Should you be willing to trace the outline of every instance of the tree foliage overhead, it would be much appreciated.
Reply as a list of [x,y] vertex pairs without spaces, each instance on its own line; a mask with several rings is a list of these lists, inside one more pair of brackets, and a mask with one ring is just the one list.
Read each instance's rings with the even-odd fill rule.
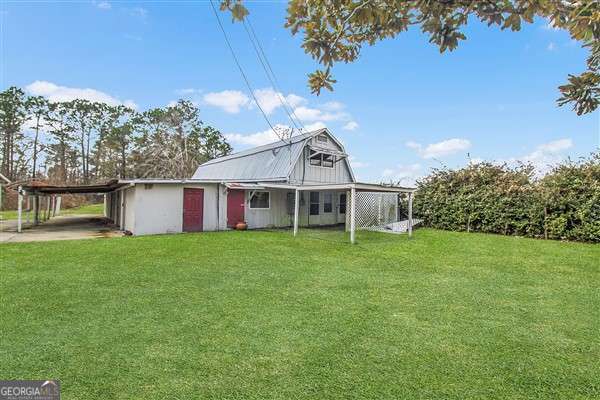
[[[567,83],[559,87],[562,96],[557,100],[559,105],[571,104],[578,115],[588,113],[596,109],[600,103],[600,2],[596,0],[387,0],[339,0],[333,1],[311,0],[290,0],[285,26],[294,34],[302,32],[304,37],[302,46],[306,53],[321,64],[323,68],[309,74],[309,87],[318,95],[323,88],[333,91],[334,78],[331,70],[335,64],[341,62],[347,63],[355,61],[359,56],[363,46],[372,45],[382,40],[394,37],[416,25],[441,52],[456,50],[460,42],[467,39],[464,30],[469,18],[474,18],[488,25],[516,31],[520,30],[523,23],[532,23],[535,17],[547,18],[554,27],[566,29],[574,39],[582,43],[591,52],[587,61],[587,70],[578,75],[569,75]],[[234,20],[242,20],[248,13],[241,0],[224,0],[221,4],[221,10],[230,10]]]

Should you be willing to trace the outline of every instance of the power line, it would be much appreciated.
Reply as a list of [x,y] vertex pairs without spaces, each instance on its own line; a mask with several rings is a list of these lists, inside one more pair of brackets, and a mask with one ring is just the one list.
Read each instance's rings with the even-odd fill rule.
[[271,129],[280,140],[285,141],[284,137],[281,136],[275,129],[268,118],[264,110],[263,110],[254,93],[254,91],[241,65],[229,40],[223,25],[221,21],[215,6],[213,0],[210,0],[211,7],[216,18],[219,26],[223,34],[226,43],[239,70],[247,86],[249,91],[257,106],[261,112],[265,120]]
[[275,74],[270,64],[259,39],[258,38],[253,28],[248,15],[242,22],[253,47],[267,77],[274,88],[279,99],[285,111],[293,125],[299,130],[304,127],[301,121],[295,114],[293,109],[284,97],[280,88]]

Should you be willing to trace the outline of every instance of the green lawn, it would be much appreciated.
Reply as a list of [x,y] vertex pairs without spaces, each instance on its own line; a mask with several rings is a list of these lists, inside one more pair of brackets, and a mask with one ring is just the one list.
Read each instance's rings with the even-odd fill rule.
[[0,245],[1,273],[0,378],[61,379],[64,399],[327,399],[394,399],[407,398],[584,399],[600,397],[600,246],[420,229],[410,241],[406,236],[361,232],[355,247],[343,241],[342,233],[303,231],[295,240],[289,232],[232,232]]
[[63,215],[88,214],[92,214],[99,215],[103,214],[103,207],[104,207],[103,203],[98,203],[94,204],[88,204],[73,208],[63,209],[61,210],[60,214]]
[[[95,204],[88,204],[78,207],[65,209],[61,209],[60,214],[63,215],[88,214],[94,214],[98,215],[103,213],[103,203],[99,203]],[[7,220],[18,219],[17,210],[6,210],[4,211],[0,211],[0,219]]]

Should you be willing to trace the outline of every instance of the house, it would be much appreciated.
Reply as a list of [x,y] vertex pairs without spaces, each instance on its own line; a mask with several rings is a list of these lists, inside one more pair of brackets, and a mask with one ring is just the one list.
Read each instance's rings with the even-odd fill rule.
[[[191,179],[137,179],[112,181],[104,186],[84,187],[65,187],[25,188],[30,193],[49,195],[53,193],[73,193],[85,190],[105,193],[105,215],[121,228],[135,235],[226,230],[234,228],[240,221],[245,221],[248,229],[293,227],[295,235],[300,227],[322,226],[344,224],[350,232],[352,242],[357,221],[360,227],[370,224],[381,224],[383,213],[398,213],[398,193],[407,193],[409,200],[409,232],[412,228],[411,209],[414,189],[356,182],[348,157],[343,145],[325,128],[281,141],[218,158],[200,165]],[[379,193],[378,200],[357,204],[357,195],[363,193]],[[375,218],[361,218],[361,212],[377,212]]]

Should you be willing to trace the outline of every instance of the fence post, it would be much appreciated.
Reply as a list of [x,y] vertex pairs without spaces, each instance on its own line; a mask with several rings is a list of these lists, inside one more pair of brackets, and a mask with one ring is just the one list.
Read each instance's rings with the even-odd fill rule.
[[294,216],[294,222],[293,235],[297,237],[298,230],[299,206],[299,202],[300,194],[299,196],[300,191],[297,189],[295,191]]
[[351,206],[350,233],[350,239],[352,244],[356,243],[355,242],[355,225],[356,203],[356,190],[354,186],[351,189]]
[[410,238],[412,236],[413,224],[412,211],[413,205],[413,201],[414,193],[410,191],[409,195],[408,208],[408,234]]

